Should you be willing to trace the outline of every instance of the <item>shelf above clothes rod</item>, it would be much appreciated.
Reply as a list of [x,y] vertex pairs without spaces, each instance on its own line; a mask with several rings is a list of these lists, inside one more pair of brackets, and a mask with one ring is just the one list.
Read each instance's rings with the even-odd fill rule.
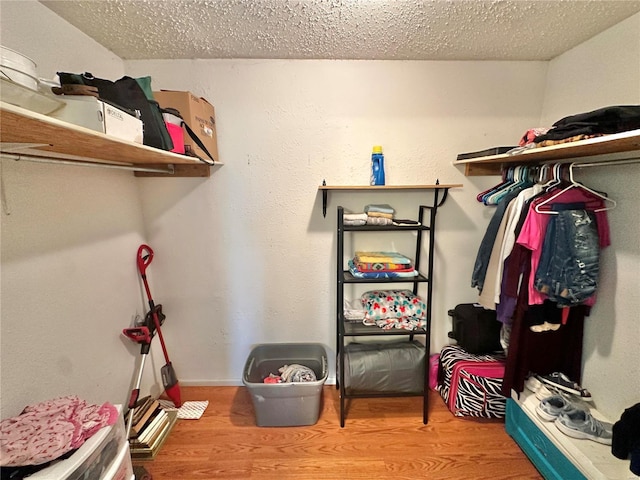
[[191,177],[210,177],[212,167],[222,164],[217,162],[212,165],[191,157],[124,140],[96,131],[0,101],[0,129],[1,135],[0,152],[15,160],[15,155],[19,155],[24,160],[37,157],[41,161],[48,160],[52,163],[77,164],[81,165],[91,163],[97,166],[106,166],[125,167],[136,172],[136,176]]
[[608,163],[621,160],[628,160],[640,156],[640,129],[629,131],[582,140],[543,147],[529,149],[517,154],[502,154],[454,161],[453,165],[465,165],[465,176],[492,175],[499,175],[503,167],[509,165],[537,165],[547,163],[567,163],[579,161],[586,164],[588,162]]

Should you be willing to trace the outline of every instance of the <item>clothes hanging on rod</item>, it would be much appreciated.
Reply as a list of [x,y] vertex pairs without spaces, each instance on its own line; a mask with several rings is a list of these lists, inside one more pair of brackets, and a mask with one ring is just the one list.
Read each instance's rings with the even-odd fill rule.
[[[497,207],[486,231],[477,254],[472,275],[471,286],[476,287],[481,291],[484,286],[484,282],[493,246],[498,233],[507,208],[511,201],[518,196],[522,190],[529,187],[532,183],[529,177],[530,170],[521,171],[517,171],[518,167],[508,167],[503,174],[503,181],[491,189],[484,192],[478,196],[478,199],[487,205],[496,205]],[[496,196],[499,196],[497,203],[492,203]],[[516,175],[523,175],[520,179]]]
[[[530,182],[533,172],[528,172],[528,182],[517,184],[516,174],[506,172],[497,188],[509,190],[498,203],[479,249],[472,277],[472,285],[478,287],[480,304],[489,309],[495,309],[507,335],[503,342],[508,352],[503,391],[508,396],[511,388],[521,392],[527,375],[531,371],[541,374],[562,371],[579,382],[581,366],[583,323],[595,301],[599,274],[599,251],[610,244],[609,226],[606,212],[615,206],[615,202],[605,195],[576,182],[573,177],[573,165],[556,164],[552,167],[540,167],[536,183]],[[553,173],[552,179],[543,184],[547,170]]]
[[[472,283],[480,292],[479,303],[486,308],[496,310],[501,303],[501,295],[506,265],[510,267],[510,257],[516,241],[531,251],[532,274],[526,281],[529,291],[529,304],[534,305],[540,304],[552,294],[551,281],[557,292],[550,296],[566,305],[576,305],[587,299],[592,295],[574,294],[579,283],[585,279],[597,286],[597,269],[593,268],[597,261],[597,252],[610,244],[608,221],[605,212],[611,208],[607,203],[612,203],[615,207],[615,202],[604,195],[576,182],[573,177],[572,166],[568,166],[569,182],[562,178],[563,167],[559,164],[553,167],[554,177],[544,185],[518,180],[498,204],[479,248],[472,276]],[[513,295],[506,311],[500,312],[499,317],[505,324],[513,310]],[[585,267],[580,267],[586,260],[590,275],[587,279],[582,273]],[[556,268],[557,260],[565,264],[565,269]],[[541,258],[544,258],[543,271],[538,272]],[[515,266],[521,261],[521,254],[515,256]],[[536,277],[539,283],[536,289]]]

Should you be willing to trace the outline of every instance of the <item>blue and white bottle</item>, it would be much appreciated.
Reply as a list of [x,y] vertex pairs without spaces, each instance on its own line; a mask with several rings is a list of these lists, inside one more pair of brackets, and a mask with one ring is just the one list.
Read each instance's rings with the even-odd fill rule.
[[378,186],[385,185],[384,157],[382,151],[382,146],[374,146],[372,153],[371,176],[370,181],[370,185]]

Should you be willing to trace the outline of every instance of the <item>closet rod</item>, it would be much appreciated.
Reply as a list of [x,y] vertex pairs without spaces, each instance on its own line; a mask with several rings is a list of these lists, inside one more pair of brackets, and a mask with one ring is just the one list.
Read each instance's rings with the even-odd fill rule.
[[602,166],[610,166],[630,164],[640,163],[640,157],[635,157],[626,159],[618,160],[614,160],[606,162],[590,162],[576,163],[578,162],[573,163],[573,168],[593,167]]
[[71,165],[75,166],[94,167],[135,171],[158,173],[170,174],[174,173],[173,165],[167,165],[167,169],[163,169],[147,167],[108,164],[85,161],[74,161],[37,156],[25,154],[0,152],[0,157],[16,161],[26,161],[38,163]]

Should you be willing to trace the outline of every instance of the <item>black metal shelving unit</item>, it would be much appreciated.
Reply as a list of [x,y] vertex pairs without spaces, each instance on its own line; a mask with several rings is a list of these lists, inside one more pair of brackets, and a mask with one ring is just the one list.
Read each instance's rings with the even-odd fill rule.
[[[430,352],[433,276],[433,257],[435,245],[435,221],[438,210],[446,200],[449,186],[432,185],[427,188],[434,191],[432,205],[420,205],[418,213],[419,226],[354,226],[344,225],[343,217],[344,211],[342,206],[337,206],[337,261],[336,346],[337,362],[336,385],[340,395],[340,425],[344,428],[349,400],[357,398],[415,396],[423,396],[423,423],[428,424],[428,394],[429,374],[428,361]],[[424,380],[422,392],[409,393],[405,392],[348,392],[345,387],[345,369],[344,364],[345,348],[350,338],[359,337],[390,337],[406,337],[410,342],[417,336],[423,336],[425,345],[424,364]],[[426,286],[426,293],[422,297],[426,305],[426,328],[413,330],[384,330],[376,326],[367,326],[361,323],[353,323],[345,320],[343,310],[345,285],[354,283],[363,284],[410,284],[414,294],[418,295],[420,286]],[[408,232],[416,232],[414,264],[420,275],[410,278],[363,279],[354,277],[344,266],[344,238],[346,233],[361,233],[364,232],[372,233],[385,232],[400,234]],[[421,255],[423,241],[428,237],[428,247],[425,255]]]

